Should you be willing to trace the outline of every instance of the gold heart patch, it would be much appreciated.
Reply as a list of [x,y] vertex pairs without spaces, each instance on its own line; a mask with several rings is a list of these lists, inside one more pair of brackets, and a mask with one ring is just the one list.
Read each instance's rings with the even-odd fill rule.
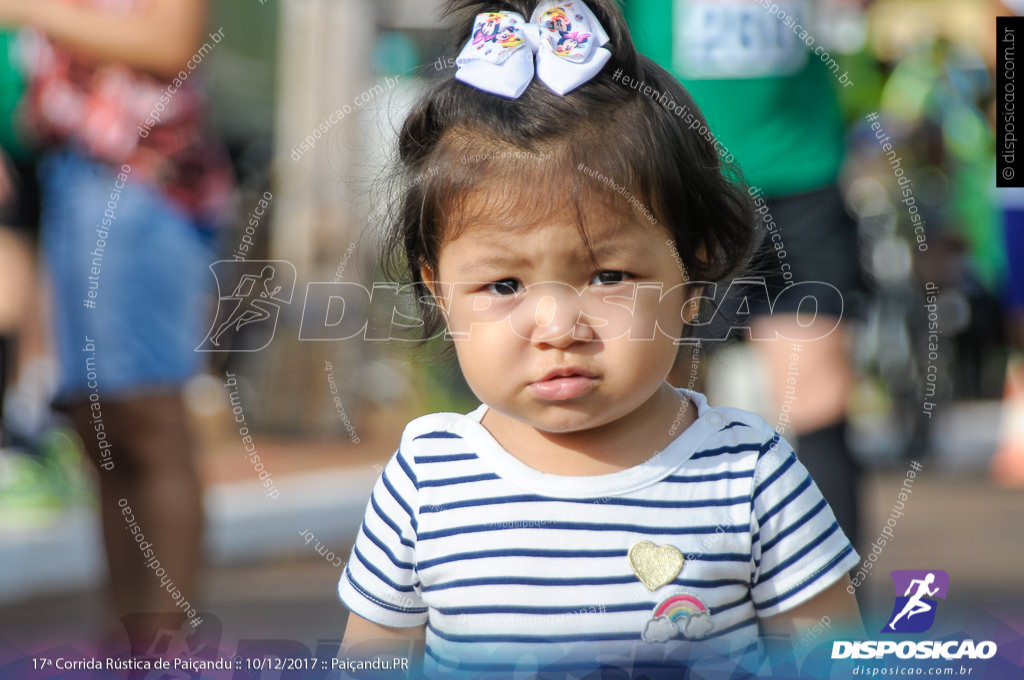
[[684,557],[678,549],[671,545],[659,546],[649,541],[644,540],[633,544],[628,550],[628,559],[632,570],[649,591],[653,591],[675,580],[684,565]]

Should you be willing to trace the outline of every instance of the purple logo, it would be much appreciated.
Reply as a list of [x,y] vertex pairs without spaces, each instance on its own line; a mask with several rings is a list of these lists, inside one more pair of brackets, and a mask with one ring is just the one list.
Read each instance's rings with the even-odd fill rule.
[[893,611],[888,622],[882,629],[882,633],[920,633],[930,629],[934,622],[937,598],[945,599],[949,583],[949,574],[941,570],[896,570],[889,573],[894,583],[896,596]]

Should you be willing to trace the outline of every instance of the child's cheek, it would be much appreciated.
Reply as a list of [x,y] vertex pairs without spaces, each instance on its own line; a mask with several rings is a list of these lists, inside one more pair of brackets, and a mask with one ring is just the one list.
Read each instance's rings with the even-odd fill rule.
[[452,311],[449,321],[449,330],[456,339],[470,339],[476,329],[493,329],[499,325],[506,323],[515,305],[515,298],[511,296],[506,297],[483,294],[470,294],[462,296],[457,296],[453,301]]
[[607,341],[625,338],[636,342],[652,341],[661,337],[678,338],[683,324],[682,307],[685,297],[682,285],[668,290],[661,282],[640,282],[626,286],[613,286],[607,293],[593,294],[593,303],[588,306],[588,316],[596,320],[592,323],[601,339]]
[[675,339],[680,337],[684,326],[684,305],[687,301],[687,294],[688,286],[680,285],[669,290],[661,299],[656,309],[650,311],[658,317],[656,323],[660,331],[668,337]]

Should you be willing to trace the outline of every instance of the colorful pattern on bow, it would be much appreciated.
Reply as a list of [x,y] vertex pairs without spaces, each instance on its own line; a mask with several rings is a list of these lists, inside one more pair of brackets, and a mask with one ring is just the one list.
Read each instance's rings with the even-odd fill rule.
[[611,57],[611,53],[603,47],[610,39],[599,22],[582,0],[562,1],[545,0],[535,9],[529,23],[516,12],[490,12],[477,15],[471,37],[456,59],[458,67],[455,78],[483,91],[509,98],[519,98],[535,75],[558,95],[564,95],[594,77]]
[[544,38],[557,55],[578,63],[586,60],[593,48],[592,34],[584,31],[588,28],[588,23],[582,14],[573,15],[571,21],[568,12],[574,3],[570,2],[548,10],[542,14],[538,23],[543,30]]
[[[521,16],[515,13],[493,12],[478,15],[475,22],[472,38],[466,49],[471,49],[474,58],[483,60],[495,64],[503,64],[516,49],[524,45],[526,41],[522,27],[524,22]],[[459,59],[465,58],[461,53]]]

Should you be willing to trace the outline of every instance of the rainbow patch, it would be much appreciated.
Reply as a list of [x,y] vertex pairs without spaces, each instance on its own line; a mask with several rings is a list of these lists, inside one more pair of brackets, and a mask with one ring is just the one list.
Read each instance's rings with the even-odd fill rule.
[[676,595],[665,600],[654,610],[654,617],[666,616],[674,623],[680,619],[689,617],[693,615],[708,612],[705,606],[697,597],[690,595]]

